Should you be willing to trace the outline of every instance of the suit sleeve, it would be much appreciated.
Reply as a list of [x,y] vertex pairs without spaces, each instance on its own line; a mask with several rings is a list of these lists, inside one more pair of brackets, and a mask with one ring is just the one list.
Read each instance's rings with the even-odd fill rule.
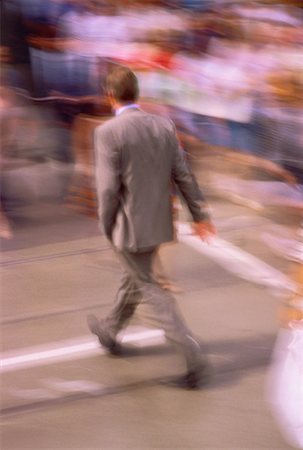
[[116,145],[115,140],[111,133],[107,130],[105,126],[103,125],[96,128],[94,135],[95,162],[96,170],[96,186],[98,201],[98,212],[101,231],[110,239],[112,233],[120,203],[119,199],[120,195],[121,185],[120,152]]
[[185,157],[185,153],[180,145],[176,133],[174,126],[174,132],[172,137],[173,153],[172,178],[179,189],[195,222],[211,219],[205,207],[200,206],[206,203],[205,199],[191,170],[189,167]]

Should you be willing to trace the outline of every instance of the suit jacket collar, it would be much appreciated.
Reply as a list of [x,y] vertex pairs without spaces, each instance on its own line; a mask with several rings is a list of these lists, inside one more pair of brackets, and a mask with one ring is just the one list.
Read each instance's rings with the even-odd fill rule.
[[119,108],[114,115],[119,116],[128,112],[137,111],[140,109],[139,105],[134,103],[133,104],[129,104]]
[[122,114],[126,111],[136,109],[136,110],[139,109],[139,105],[136,103],[129,103],[129,104],[122,106],[116,110],[116,116],[120,116],[120,114]]

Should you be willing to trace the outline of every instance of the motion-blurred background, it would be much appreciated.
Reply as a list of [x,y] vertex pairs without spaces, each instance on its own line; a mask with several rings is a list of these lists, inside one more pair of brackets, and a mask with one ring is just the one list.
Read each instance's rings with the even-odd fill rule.
[[[266,372],[277,332],[302,318],[303,254],[303,1],[147,0],[1,0],[1,75],[0,98],[1,130],[1,214],[0,231],[2,251],[2,315],[4,363],[2,411],[6,419],[2,449],[31,448],[103,448],[223,448],[286,449],[298,443],[294,435],[302,431],[296,400],[301,388],[279,365],[268,384],[279,383],[294,389],[273,394],[277,415],[282,408],[283,441],[263,399]],[[97,227],[92,131],[112,114],[104,94],[104,79],[112,67],[119,64],[129,65],[139,77],[142,108],[172,118],[193,170],[211,206],[219,237],[216,245],[194,250],[187,245],[186,236],[163,250],[161,256],[181,308],[194,332],[209,344],[209,354],[216,376],[210,388],[194,394],[165,390],[157,382],[176,365],[163,362],[163,350],[150,352],[144,361],[139,349],[147,343],[135,329],[129,339],[137,342],[139,356],[117,362],[101,357],[99,348],[83,362],[83,338],[88,339],[84,313],[108,309],[117,281],[118,267]],[[62,363],[47,356],[50,349],[52,355],[68,355]],[[189,216],[177,206],[178,220],[185,221]],[[284,414],[295,405],[289,422]]]

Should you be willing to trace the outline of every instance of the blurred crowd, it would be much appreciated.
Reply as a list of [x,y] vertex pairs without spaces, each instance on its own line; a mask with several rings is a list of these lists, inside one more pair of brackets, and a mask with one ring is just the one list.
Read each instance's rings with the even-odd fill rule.
[[303,136],[303,11],[297,2],[276,3],[267,1],[174,0],[3,0],[1,19],[1,124],[3,131],[1,163],[4,170],[30,162],[56,161],[72,163],[81,159],[74,146],[75,125],[83,114],[92,117],[107,117],[110,113],[103,90],[105,76],[114,64],[127,64],[138,74],[141,88],[141,99],[149,108],[168,115],[174,119],[180,132],[209,148],[228,149],[244,158],[251,165],[266,164],[285,180],[294,182],[301,188],[303,181],[303,160],[302,156]]
[[189,1],[63,0],[5,0],[2,17],[4,30],[1,49],[2,71],[2,92],[5,87],[24,89],[36,97],[63,96],[76,97],[79,101],[75,112],[81,110],[79,104],[90,104],[89,113],[101,107],[98,97],[104,76],[112,63],[128,64],[138,72],[143,96],[156,102],[167,105],[175,112],[186,130],[207,143],[236,149],[243,152],[259,155],[282,164],[302,178],[302,160],[300,153],[302,147],[303,39],[303,11],[295,6],[269,5],[258,2]]

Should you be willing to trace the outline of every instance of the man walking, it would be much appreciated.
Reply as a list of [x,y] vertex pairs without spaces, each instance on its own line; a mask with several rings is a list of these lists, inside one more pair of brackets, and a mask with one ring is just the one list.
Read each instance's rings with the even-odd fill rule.
[[101,344],[110,354],[121,354],[122,349],[116,338],[119,331],[126,326],[141,301],[149,305],[153,315],[165,333],[167,339],[176,345],[185,358],[187,370],[181,381],[182,386],[195,389],[203,380],[205,368],[199,344],[185,323],[177,308],[174,298],[155,281],[152,275],[152,262],[160,244],[173,240],[173,228],[172,207],[170,199],[172,181],[177,185],[183,196],[194,221],[192,230],[204,240],[216,232],[206,211],[202,210],[197,195],[197,186],[184,158],[184,153],[179,145],[174,124],[168,119],[142,111],[136,102],[139,96],[138,82],[134,73],[126,67],[120,67],[110,73],[107,79],[107,91],[111,105],[115,113],[115,117],[96,128],[95,138],[96,182],[98,199],[100,224],[103,231],[111,243],[124,269],[124,275],[113,308],[105,319],[99,320],[92,315],[87,318],[90,331],[97,336]]

